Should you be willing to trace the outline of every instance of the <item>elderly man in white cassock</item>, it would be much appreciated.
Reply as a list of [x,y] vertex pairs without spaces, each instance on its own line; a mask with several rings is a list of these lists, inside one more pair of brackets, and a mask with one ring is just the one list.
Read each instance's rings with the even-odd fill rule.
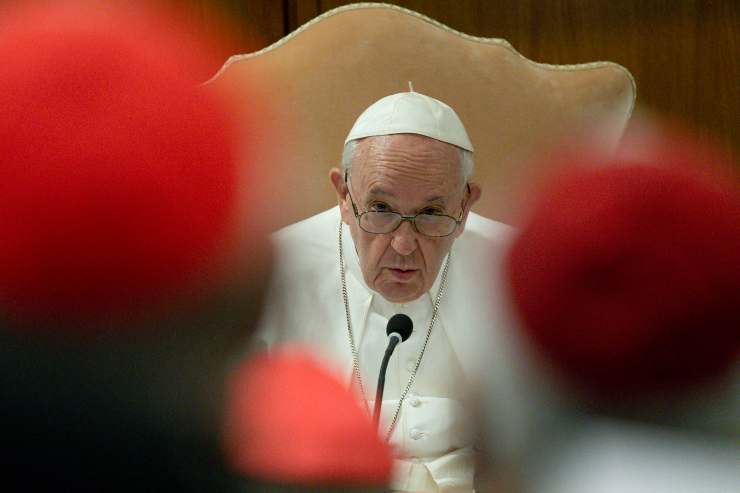
[[482,193],[480,187],[470,181],[473,171],[473,148],[463,124],[452,108],[433,98],[411,91],[384,97],[362,112],[346,139],[341,167],[328,174],[338,196],[338,206],[276,232],[277,269],[262,324],[260,340],[264,344],[297,343],[309,346],[329,366],[345,377],[348,385],[354,386],[368,411],[373,410],[381,361],[389,341],[385,330],[392,315],[407,314],[414,324],[410,338],[399,344],[388,363],[378,431],[394,446],[396,457],[392,489],[399,491],[445,492],[473,492],[476,432],[471,406],[472,390],[493,331],[500,330],[499,313],[491,300],[495,300],[497,255],[507,245],[511,228],[469,212]]

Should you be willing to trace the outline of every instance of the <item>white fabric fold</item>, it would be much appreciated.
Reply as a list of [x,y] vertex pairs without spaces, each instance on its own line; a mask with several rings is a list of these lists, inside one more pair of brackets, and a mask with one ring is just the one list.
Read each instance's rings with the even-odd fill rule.
[[394,476],[391,486],[392,490],[409,492],[440,493],[470,493],[474,491],[474,467],[475,461],[474,450],[470,447],[453,451],[436,458],[426,460],[422,459],[397,459],[394,463]]

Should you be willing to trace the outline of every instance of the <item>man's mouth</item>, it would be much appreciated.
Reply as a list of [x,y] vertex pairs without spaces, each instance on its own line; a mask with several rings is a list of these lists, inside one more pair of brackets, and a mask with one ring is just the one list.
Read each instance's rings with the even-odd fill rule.
[[406,281],[411,279],[418,271],[418,269],[388,268],[394,278],[401,281]]

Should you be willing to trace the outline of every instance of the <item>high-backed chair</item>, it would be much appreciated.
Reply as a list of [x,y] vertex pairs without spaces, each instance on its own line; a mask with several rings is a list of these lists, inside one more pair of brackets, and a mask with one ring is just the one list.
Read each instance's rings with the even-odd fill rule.
[[[326,173],[340,163],[343,140],[360,112],[380,97],[407,90],[411,80],[415,90],[442,100],[454,108],[466,125],[475,149],[475,180],[483,186],[483,195],[474,210],[488,217],[506,222],[514,222],[517,192],[534,171],[531,157],[559,140],[565,134],[572,135],[585,128],[600,127],[603,145],[616,144],[631,114],[635,98],[635,83],[630,73],[618,64],[602,62],[574,65],[550,65],[527,60],[503,39],[473,37],[456,31],[416,12],[388,4],[352,4],[326,12],[277,42],[257,52],[232,56],[208,84],[231,92],[237,112],[254,117],[256,103],[268,105],[250,142],[268,139],[271,133],[279,134],[271,150],[258,158],[280,173],[280,181],[273,191],[276,201],[272,222],[277,226],[286,225],[332,206],[337,202]],[[240,90],[246,84],[253,90],[241,94]]]

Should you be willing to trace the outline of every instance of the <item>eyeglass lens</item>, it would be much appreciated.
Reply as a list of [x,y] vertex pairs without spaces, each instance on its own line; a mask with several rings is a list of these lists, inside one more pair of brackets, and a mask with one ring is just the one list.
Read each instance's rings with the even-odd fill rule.
[[[400,224],[403,218],[400,214],[393,212],[377,212],[372,211],[364,213],[360,217],[360,226],[366,231],[379,234],[388,233],[396,229]],[[422,234],[436,237],[449,235],[455,230],[456,222],[453,218],[446,216],[427,214],[420,214],[415,217],[414,222],[417,230]]]

